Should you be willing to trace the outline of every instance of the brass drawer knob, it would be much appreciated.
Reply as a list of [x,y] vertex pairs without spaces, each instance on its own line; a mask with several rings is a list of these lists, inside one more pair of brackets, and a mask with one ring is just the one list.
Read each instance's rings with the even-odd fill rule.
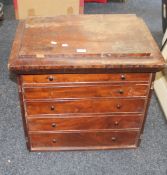
[[119,94],[123,94],[124,92],[121,88],[118,92]]
[[56,128],[56,123],[52,123],[52,127],[55,128]]
[[51,109],[53,112],[55,110],[55,106],[51,106],[50,110]]
[[126,79],[126,76],[123,74],[121,74],[121,79],[124,80]]
[[121,109],[122,106],[119,104],[117,104],[116,108],[119,109]]
[[114,123],[115,126],[118,126],[119,124],[118,120],[117,122],[116,120]]
[[49,76],[48,79],[49,81],[53,81],[54,79],[54,77],[53,76]]
[[77,112],[78,114],[79,110],[77,107],[74,111],[75,111],[76,114]]
[[52,140],[53,143],[57,143],[57,140],[55,139]]
[[112,139],[111,137],[112,141],[116,141],[117,140],[116,137],[112,137]]

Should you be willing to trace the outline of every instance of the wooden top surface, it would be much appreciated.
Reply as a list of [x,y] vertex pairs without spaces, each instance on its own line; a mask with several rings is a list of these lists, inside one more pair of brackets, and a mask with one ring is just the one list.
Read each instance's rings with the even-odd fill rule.
[[164,66],[164,62],[160,52],[148,29],[142,20],[134,15],[81,15],[77,16],[60,16],[52,18],[35,18],[20,22],[18,27],[9,62],[9,69],[17,73],[27,73],[45,71],[64,71],[69,69],[73,70],[78,69],[107,69],[120,70],[124,67],[124,70],[133,68],[139,71],[141,68],[146,69],[155,70],[155,71],[159,70]]

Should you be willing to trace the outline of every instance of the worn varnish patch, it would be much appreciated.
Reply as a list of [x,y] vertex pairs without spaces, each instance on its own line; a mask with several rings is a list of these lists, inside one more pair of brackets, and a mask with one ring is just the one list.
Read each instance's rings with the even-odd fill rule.
[[[33,66],[33,69],[41,67],[40,70],[60,70],[66,68],[67,69],[98,68],[109,68],[113,69],[128,68],[134,68],[138,69],[142,68],[151,69],[153,68],[160,69],[164,66],[164,61],[158,47],[155,42],[148,29],[142,20],[135,15],[71,15],[69,16],[62,16],[42,18],[32,18],[20,23],[14,46],[16,49],[11,55],[11,60],[12,70],[16,65],[17,69],[24,69],[28,64],[27,71],[30,69],[30,61]],[[42,63],[38,58],[41,58],[40,54],[44,55]]]

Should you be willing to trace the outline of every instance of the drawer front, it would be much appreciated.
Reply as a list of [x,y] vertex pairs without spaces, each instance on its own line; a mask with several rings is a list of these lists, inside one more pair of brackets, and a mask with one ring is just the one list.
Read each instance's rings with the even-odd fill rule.
[[147,96],[149,88],[148,89],[148,85],[138,84],[133,84],[127,85],[129,84],[121,85],[113,85],[109,84],[111,85],[100,85],[92,86],[94,85],[82,86],[67,86],[61,87],[63,86],[54,87],[32,88],[28,87],[24,88],[24,98],[27,99],[38,99],[57,98],[78,98],[101,97],[136,97]]
[[44,118],[28,118],[28,125],[29,131],[55,131],[66,130],[70,131],[79,130],[87,130],[106,129],[138,129],[142,126],[141,125],[143,118],[143,116],[139,115],[135,115],[115,116],[98,116],[98,115],[95,117],[90,116],[84,117],[64,117]]
[[119,132],[114,131],[110,132],[91,132],[65,133],[30,133],[30,138],[32,151],[34,149],[48,150],[47,149],[63,150],[77,149],[96,148],[108,148],[118,148],[131,147],[135,147],[139,134],[137,131],[129,131]]
[[124,112],[135,112],[140,113],[144,111],[145,103],[145,99],[140,99],[142,98],[136,99],[117,99],[102,98],[98,99],[86,99],[72,100],[52,101],[27,101],[26,104],[26,109],[27,115],[46,114],[54,114],[73,113],[104,113],[117,112],[115,113]]
[[114,73],[116,74],[61,74],[35,75],[24,75],[22,76],[22,80],[23,84],[26,83],[54,83],[67,82],[65,83],[72,82],[92,82],[109,81],[121,81],[119,82],[126,81],[143,81],[148,82],[150,79],[150,74],[148,73],[128,73],[124,74],[118,73]]

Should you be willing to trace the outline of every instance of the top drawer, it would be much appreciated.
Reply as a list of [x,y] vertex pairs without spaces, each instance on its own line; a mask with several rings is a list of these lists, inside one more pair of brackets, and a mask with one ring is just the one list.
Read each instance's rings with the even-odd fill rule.
[[67,83],[74,82],[76,83],[80,82],[84,83],[95,82],[93,83],[100,82],[109,81],[116,82],[133,81],[137,81],[148,82],[150,78],[150,74],[148,73],[128,73],[124,74],[117,73],[113,74],[57,74],[39,75],[24,75],[22,76],[22,80],[23,84],[27,83],[31,83],[35,84],[36,83],[58,83]]

